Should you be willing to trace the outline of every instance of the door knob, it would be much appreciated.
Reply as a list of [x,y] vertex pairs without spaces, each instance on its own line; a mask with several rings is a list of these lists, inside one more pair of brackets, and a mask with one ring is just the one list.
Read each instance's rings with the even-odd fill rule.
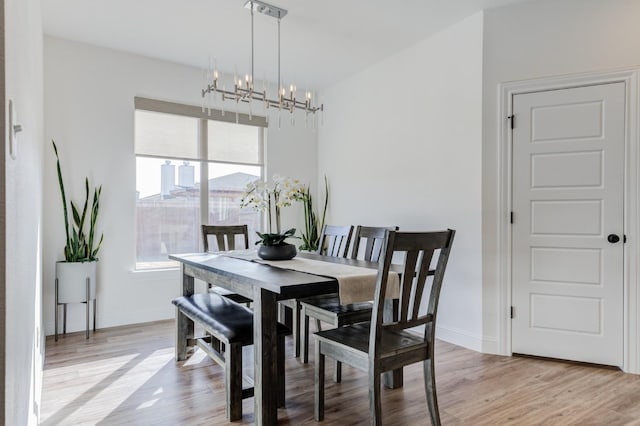
[[607,238],[608,242],[612,243],[616,243],[620,241],[620,237],[618,235],[614,234],[609,234]]

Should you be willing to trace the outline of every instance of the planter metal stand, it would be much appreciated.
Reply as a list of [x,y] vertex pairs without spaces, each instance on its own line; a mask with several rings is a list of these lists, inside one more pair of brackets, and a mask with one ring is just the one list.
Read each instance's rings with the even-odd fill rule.
[[[95,263],[91,266],[89,262],[82,264],[76,263],[58,262],[56,266],[55,291],[55,341],[58,341],[59,306],[63,305],[63,334],[66,334],[67,310],[68,303],[82,303],[86,304],[86,326],[85,331],[86,339],[89,339],[90,315],[90,305],[93,300],[93,330],[95,333],[96,327],[96,302]],[[70,281],[71,276],[63,272],[61,266],[83,266],[94,269],[73,271],[75,276]],[[58,275],[65,278],[60,279]],[[84,285],[81,283],[84,279]],[[81,275],[83,277],[78,280]]]
[[[67,303],[58,303],[58,280],[56,277],[55,282],[55,298],[56,302],[55,311],[55,341],[58,341],[58,333],[59,311],[59,306],[63,304],[63,335],[67,334],[66,333]],[[85,302],[80,302],[86,304],[86,339],[89,339],[89,333],[90,299],[90,278],[86,278],[86,292],[87,298]],[[96,298],[93,298],[93,332],[97,331],[96,330]]]

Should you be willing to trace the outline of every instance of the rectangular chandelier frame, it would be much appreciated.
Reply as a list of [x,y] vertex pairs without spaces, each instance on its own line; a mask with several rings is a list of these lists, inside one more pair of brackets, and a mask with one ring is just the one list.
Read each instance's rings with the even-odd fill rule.
[[[266,115],[270,109],[274,108],[280,111],[287,111],[292,114],[297,110],[305,111],[306,116],[324,111],[324,104],[314,105],[312,101],[312,93],[306,90],[302,99],[296,97],[297,90],[295,85],[290,85],[288,95],[280,77],[280,27],[281,19],[288,14],[287,10],[269,4],[259,0],[247,0],[244,7],[250,9],[251,13],[251,73],[246,75],[244,81],[235,74],[233,91],[220,86],[219,78],[221,73],[210,64],[209,69],[205,71],[205,83],[202,92],[204,111],[207,97],[219,94],[222,101],[235,101],[237,105],[241,102],[250,104],[249,113],[251,117],[251,104],[255,103],[264,105]],[[269,97],[266,88],[266,82],[263,82],[263,91],[255,90],[254,85],[254,11],[277,19],[278,45],[278,92],[277,97]],[[293,114],[290,120],[294,123]]]

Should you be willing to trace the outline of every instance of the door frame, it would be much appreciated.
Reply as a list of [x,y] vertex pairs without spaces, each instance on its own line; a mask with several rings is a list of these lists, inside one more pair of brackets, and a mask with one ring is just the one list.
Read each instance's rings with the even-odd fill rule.
[[6,409],[5,405],[6,399],[6,299],[6,200],[6,158],[8,138],[8,120],[7,113],[5,57],[5,0],[0,0],[0,113],[2,118],[0,121],[0,136],[1,140],[0,155],[0,405],[0,424],[4,424],[6,417]]
[[623,371],[640,375],[640,341],[638,334],[640,327],[639,307],[640,303],[638,241],[640,241],[640,198],[638,194],[640,187],[640,174],[638,170],[640,163],[640,136],[638,132],[638,118],[640,96],[638,82],[640,78],[640,68],[629,68],[620,70],[518,81],[499,84],[498,125],[498,153],[499,157],[498,194],[498,288],[498,324],[497,347],[499,354],[512,356],[512,334],[510,312],[512,301],[512,282],[511,278],[512,250],[512,232],[510,218],[512,207],[512,134],[508,117],[512,114],[513,95],[618,82],[624,82],[626,94],[625,116],[624,205],[624,234],[628,237],[624,248],[623,297]]

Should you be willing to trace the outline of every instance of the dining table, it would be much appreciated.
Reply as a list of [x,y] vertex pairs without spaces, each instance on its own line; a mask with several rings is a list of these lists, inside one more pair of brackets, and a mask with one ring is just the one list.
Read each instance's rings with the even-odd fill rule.
[[[254,316],[253,338],[254,348],[254,413],[256,425],[277,425],[277,393],[273,391],[277,382],[277,343],[278,300],[297,299],[331,293],[337,293],[339,289],[338,280],[333,277],[314,274],[278,267],[271,264],[261,263],[254,249],[212,253],[171,254],[169,258],[179,262],[181,266],[181,296],[193,296],[195,279],[211,283],[252,299]],[[379,264],[361,260],[331,257],[312,253],[297,253],[299,258],[370,269],[377,269]],[[385,374],[384,380],[387,387],[394,388],[403,386],[402,368]],[[195,345],[193,321],[189,321],[185,329],[177,332],[186,334],[186,339],[177,336],[176,345]],[[397,316],[398,299],[388,299],[385,304],[385,318],[393,318]]]

